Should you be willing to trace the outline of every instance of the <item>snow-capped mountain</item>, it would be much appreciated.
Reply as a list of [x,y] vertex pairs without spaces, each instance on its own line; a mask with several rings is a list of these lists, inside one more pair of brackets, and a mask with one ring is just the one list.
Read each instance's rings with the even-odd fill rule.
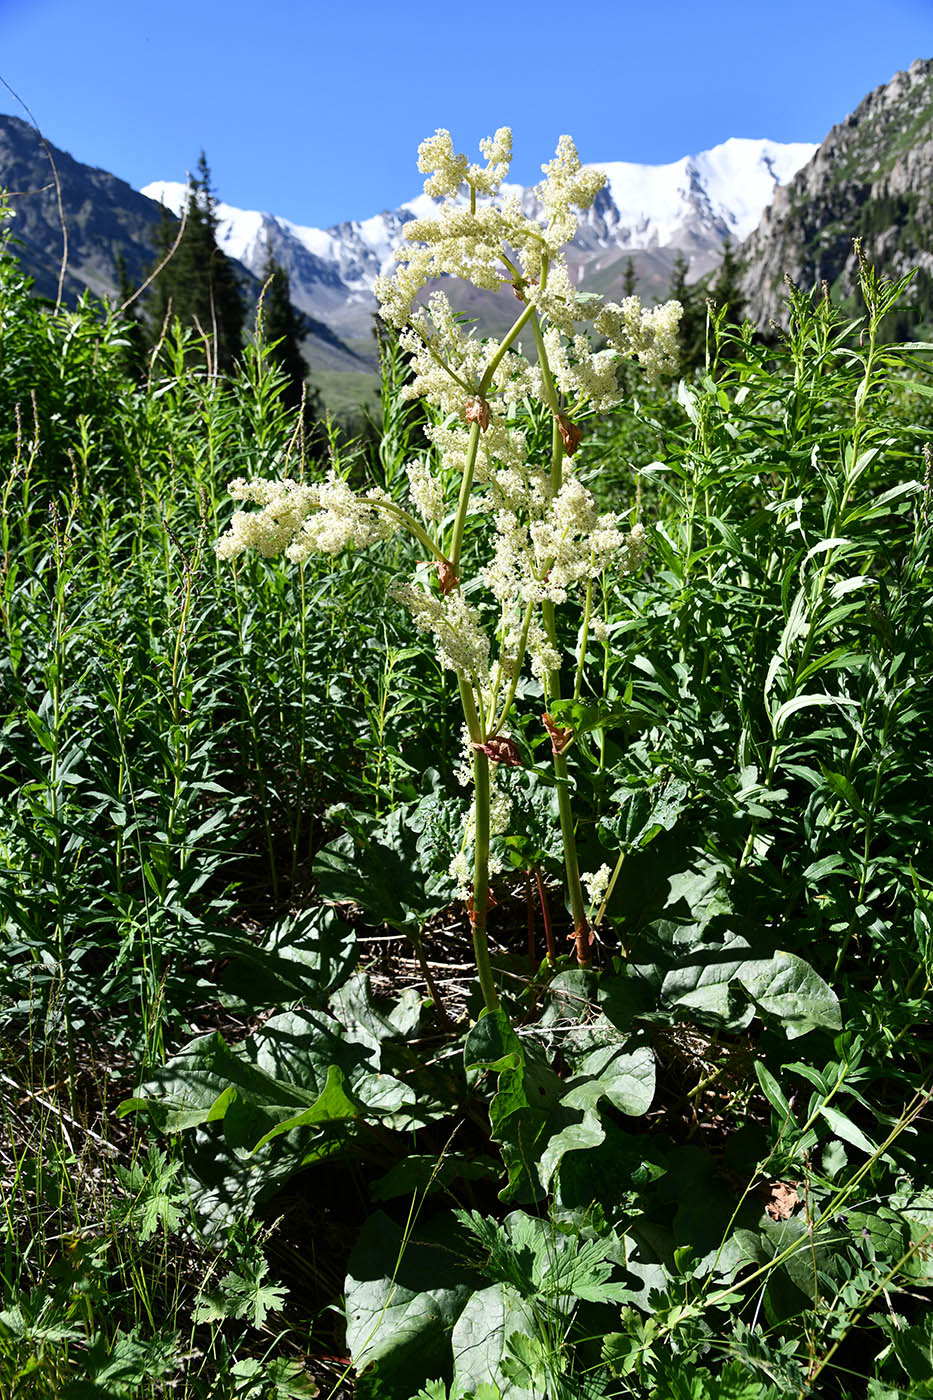
[[[777,186],[786,183],[813,155],[816,145],[733,138],[709,150],[662,166],[612,161],[598,166],[607,174],[607,184],[581,222],[569,259],[584,285],[598,276],[600,290],[611,291],[627,255],[633,255],[641,290],[661,291],[677,252],[686,256],[695,277],[715,266],[726,236],[738,243],[756,227]],[[396,209],[359,221],[348,221],[324,230],[299,225],[282,217],[217,203],[218,239],[225,252],[259,275],[270,251],[290,275],[292,299],[298,307],[347,338],[367,337],[375,301],[371,292],[376,276],[394,267],[393,253],[403,240],[404,224],[431,211],[435,203],[423,193]],[[185,185],[157,180],[141,192],[179,214],[185,200]],[[536,204],[531,189],[522,191],[523,203],[530,213]]]

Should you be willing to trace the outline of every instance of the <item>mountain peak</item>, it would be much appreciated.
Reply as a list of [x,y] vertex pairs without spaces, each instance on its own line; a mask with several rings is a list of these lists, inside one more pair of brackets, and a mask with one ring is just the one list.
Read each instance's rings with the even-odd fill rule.
[[[607,174],[607,187],[582,218],[570,256],[577,277],[586,282],[590,271],[603,278],[609,268],[607,291],[614,287],[612,265],[626,253],[645,254],[640,276],[642,293],[663,294],[677,252],[685,254],[696,277],[717,265],[724,239],[742,240],[755,226],[777,187],[810,158],[817,146],[806,143],[784,144],[765,139],[732,138],[711,149],[661,166],[614,161],[598,165]],[[405,222],[434,212],[436,202],[420,193],[396,209],[322,229],[302,226],[280,216],[217,203],[218,239],[225,252],[260,274],[269,250],[289,273],[293,299],[301,309],[329,323],[340,335],[368,336],[371,313],[377,308],[371,291],[376,277],[394,268],[394,250],[402,243]],[[157,181],[145,186],[142,192],[180,214],[186,187],[177,182]],[[534,190],[515,187],[529,212],[535,209]]]

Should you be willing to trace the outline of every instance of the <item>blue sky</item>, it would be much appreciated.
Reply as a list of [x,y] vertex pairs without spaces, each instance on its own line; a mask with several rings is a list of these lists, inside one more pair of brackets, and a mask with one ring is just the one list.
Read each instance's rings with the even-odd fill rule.
[[[155,179],[182,179],[205,147],[220,197],[232,204],[279,213],[299,223],[323,226],[395,206],[420,191],[415,155],[418,141],[438,127],[449,127],[459,148],[474,152],[477,140],[505,123],[515,131],[513,178],[532,184],[563,131],[574,136],[583,160],[666,162],[735,136],[818,141],[869,92],[917,57],[933,57],[933,0],[786,0],[783,4],[608,0],[463,5],[406,0],[402,3],[236,0],[0,0],[0,75],[29,106],[47,138],[83,161],[107,168],[137,187]],[[0,87],[0,111],[23,113],[8,90]]]

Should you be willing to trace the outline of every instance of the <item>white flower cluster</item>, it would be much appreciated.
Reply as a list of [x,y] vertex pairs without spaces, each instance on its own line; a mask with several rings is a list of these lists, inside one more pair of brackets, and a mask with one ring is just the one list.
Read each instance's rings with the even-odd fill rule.
[[401,526],[390,497],[380,488],[373,488],[364,499],[355,494],[344,479],[332,472],[324,482],[307,485],[287,478],[279,481],[235,480],[229,487],[232,498],[260,506],[255,512],[236,511],[229,528],[214,548],[220,559],[232,559],[251,547],[265,557],[283,553],[294,562],[301,562],[315,552],[335,554],[349,547],[362,547],[396,533]]
[[424,140],[418,148],[418,170],[429,176],[424,185],[424,193],[436,197],[456,194],[465,181],[477,194],[494,195],[508,173],[512,152],[512,134],[509,128],[504,127],[497,130],[493,138],[485,138],[480,141],[480,148],[487,161],[485,169],[477,164],[470,165],[465,155],[455,153],[450,133],[445,129],[438,129],[433,136]]
[[[448,199],[434,218],[412,220],[404,230],[409,243],[422,246],[399,249],[396,256],[401,265],[394,278],[379,277],[374,288],[385,316],[400,328],[407,323],[416,294],[427,281],[447,275],[471,281],[475,286],[493,290],[514,279],[516,268],[504,255],[507,248],[520,260],[522,284],[539,281],[546,259],[551,263],[576,231],[577,221],[571,207],[587,209],[606,180],[602,172],[582,169],[572,139],[561,136],[554,160],[542,167],[546,179],[534,191],[547,219],[544,224],[524,214],[518,194],[507,194],[497,206],[488,202],[476,206],[476,196],[496,196],[509,168],[512,140],[510,128],[500,128],[494,137],[479,143],[487,165],[471,165],[465,155],[455,153],[449,132],[441,129],[419,146],[419,171],[430,174],[424,192]],[[464,183],[472,190],[470,208],[464,208],[456,199]]]
[[431,469],[429,463],[423,459],[419,459],[407,465],[406,470],[409,482],[409,500],[427,524],[440,522],[445,514],[445,502],[442,481]]
[[432,634],[441,665],[461,675],[469,682],[477,681],[484,686],[488,677],[490,650],[489,641],[476,611],[459,590],[440,597],[415,584],[398,582],[392,588],[393,595],[408,608],[417,627]]
[[230,483],[229,490],[233,499],[262,507],[254,512],[238,511],[234,513],[228,531],[216,542],[215,551],[219,558],[227,560],[237,557],[250,547],[263,556],[269,557],[286,552],[310,513],[318,507],[319,489],[316,485],[305,485],[288,478],[277,481],[247,481],[239,477]]
[[565,602],[569,589],[576,583],[597,577],[611,566],[626,574],[639,565],[644,552],[644,529],[638,524],[626,535],[620,517],[610,511],[598,515],[592,495],[577,477],[569,476],[540,519],[525,523],[507,509],[496,514],[496,546],[493,557],[481,572],[482,580],[501,603]]
[[581,875],[581,880],[587,891],[588,901],[591,908],[595,910],[605,895],[609,885],[612,873],[612,868],[608,864],[604,864],[594,873]]
[[546,179],[535,189],[537,196],[548,216],[547,239],[549,247],[555,251],[574,237],[577,229],[577,220],[571,208],[588,209],[606,182],[606,177],[602,171],[582,168],[573,140],[564,134],[559,140],[554,160],[541,167]]
[[[472,891],[473,874],[472,865],[472,848],[475,836],[475,801],[466,817],[461,849],[450,862],[449,874],[456,884],[460,898],[468,898]],[[490,775],[490,810],[489,815],[490,839],[507,834],[511,821],[512,801],[510,796],[496,785],[494,765]],[[503,870],[504,863],[499,852],[490,850],[488,867],[490,876]]]
[[[469,400],[476,395],[487,368],[501,348],[495,340],[480,341],[464,329],[444,292],[436,291],[430,295],[428,308],[418,307],[399,337],[400,343],[411,356],[412,381],[403,388],[402,397],[412,399],[424,396],[445,413],[464,417]],[[533,372],[525,359],[515,352],[507,351],[500,360],[487,393],[491,411],[499,415],[534,390],[535,382]]]
[[680,302],[672,300],[649,310],[642,307],[638,298],[633,296],[625,299],[621,304],[607,303],[595,319],[595,331],[605,336],[612,346],[624,355],[635,355],[652,379],[676,369],[679,355],[678,332],[683,309]]
[[[551,496],[549,473],[529,462],[526,434],[501,418],[494,418],[480,438],[474,473],[475,484],[488,488],[477,500],[475,508],[479,511],[507,510],[519,514],[540,515],[546,508]],[[424,432],[438,452],[442,469],[459,478],[466,467],[469,433],[463,422],[448,422],[425,426]]]
[[620,402],[621,392],[616,373],[618,354],[614,348],[594,352],[586,335],[576,333],[566,343],[557,327],[550,325],[543,335],[552,374],[556,385],[569,399],[591,404],[599,413],[613,408]]

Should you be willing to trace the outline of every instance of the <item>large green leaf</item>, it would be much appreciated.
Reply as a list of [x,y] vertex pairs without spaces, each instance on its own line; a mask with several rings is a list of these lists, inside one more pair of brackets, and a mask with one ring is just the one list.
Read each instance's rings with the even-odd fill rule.
[[719,947],[704,944],[694,949],[682,963],[665,974],[660,991],[663,1005],[691,1010],[702,1022],[731,1029],[747,1027],[755,1012],[778,1020],[789,1038],[795,1038],[815,1028],[838,1030],[841,1024],[839,1002],[834,992],[806,961],[780,949],[769,958],[749,958],[746,941],[735,938]]
[[468,1073],[479,1069],[498,1073],[497,1087],[489,1108],[493,1139],[500,1145],[509,1180],[501,1193],[502,1198],[539,1199],[543,1194],[536,1170],[543,1146],[549,1137],[572,1119],[572,1115],[560,1107],[561,1082],[540,1053],[522,1045],[502,1010],[482,1016],[466,1038],[464,1061]]
[[587,1110],[595,1107],[604,1097],[621,1112],[631,1116],[639,1116],[647,1112],[654,1098],[655,1086],[655,1056],[649,1045],[643,1043],[629,1047],[606,1019],[596,1029],[607,1028],[614,1039],[591,1050],[578,1065],[577,1071],[568,1081],[568,1091],[560,1098],[564,1108]]
[[252,1013],[263,1007],[301,1002],[307,1006],[323,1006],[331,992],[346,980],[357,962],[358,950],[355,932],[333,909],[320,906],[282,920],[266,932],[258,941],[242,936],[225,935],[212,940],[212,955],[228,959],[221,974],[222,998],[225,1005],[242,1007]]
[[307,1089],[281,1083],[228,1046],[218,1031],[197,1039],[166,1064],[137,1095],[122,1102],[116,1110],[120,1118],[133,1111],[146,1110],[160,1131],[175,1132],[223,1119],[238,1096],[278,1109],[284,1115],[309,1106],[318,1094],[317,1086]]
[[789,1038],[795,1038],[815,1028],[838,1030],[841,1026],[841,1015],[838,997],[808,963],[794,954],[778,949],[771,958],[745,962],[739,974],[739,979],[758,1009],[779,1021]]
[[451,1339],[455,1385],[464,1395],[484,1383],[497,1386],[503,1400],[544,1400],[544,1391],[537,1388],[525,1388],[508,1379],[502,1367],[510,1352],[509,1342],[515,1335],[532,1337],[536,1335],[534,1317],[529,1303],[508,1283],[495,1283],[472,1294],[454,1326]]
[[386,925],[410,933],[416,933],[430,916],[449,905],[456,891],[446,871],[453,848],[442,863],[438,855],[453,840],[448,828],[461,822],[461,806],[433,794],[417,803],[398,806],[364,838],[344,834],[319,851],[313,867],[320,897],[331,902],[352,902],[362,907],[370,923]]
[[682,1007],[694,1013],[700,1022],[737,1030],[748,1025],[754,1014],[739,976],[746,963],[749,947],[744,939],[735,938],[720,946],[700,945],[692,949],[681,962],[664,975],[660,996],[662,1006]]
[[[502,1011],[483,1016],[468,1036],[465,1052],[467,1068],[481,1067],[498,1073],[497,1089],[489,1108],[494,1140],[501,1146],[509,1182],[501,1194],[503,1198],[538,1199],[547,1190],[564,1153],[589,1149],[603,1140],[597,1108],[603,1098],[620,1111],[634,1117],[648,1111],[655,1091],[655,1058],[646,1043],[632,1043],[602,1014],[591,1019],[584,992],[590,989],[592,975],[575,970],[558,976],[547,1016],[570,1072],[561,1082],[531,1039],[521,1042]],[[577,1021],[563,1024],[558,1017],[562,1005],[572,1008]]]
[[356,1394],[364,1400],[369,1395],[411,1396],[427,1379],[452,1373],[451,1333],[480,1280],[465,1262],[463,1234],[451,1216],[440,1216],[417,1227],[407,1239],[399,1226],[381,1211],[366,1220],[350,1257],[345,1288],[348,1348],[358,1375]]

